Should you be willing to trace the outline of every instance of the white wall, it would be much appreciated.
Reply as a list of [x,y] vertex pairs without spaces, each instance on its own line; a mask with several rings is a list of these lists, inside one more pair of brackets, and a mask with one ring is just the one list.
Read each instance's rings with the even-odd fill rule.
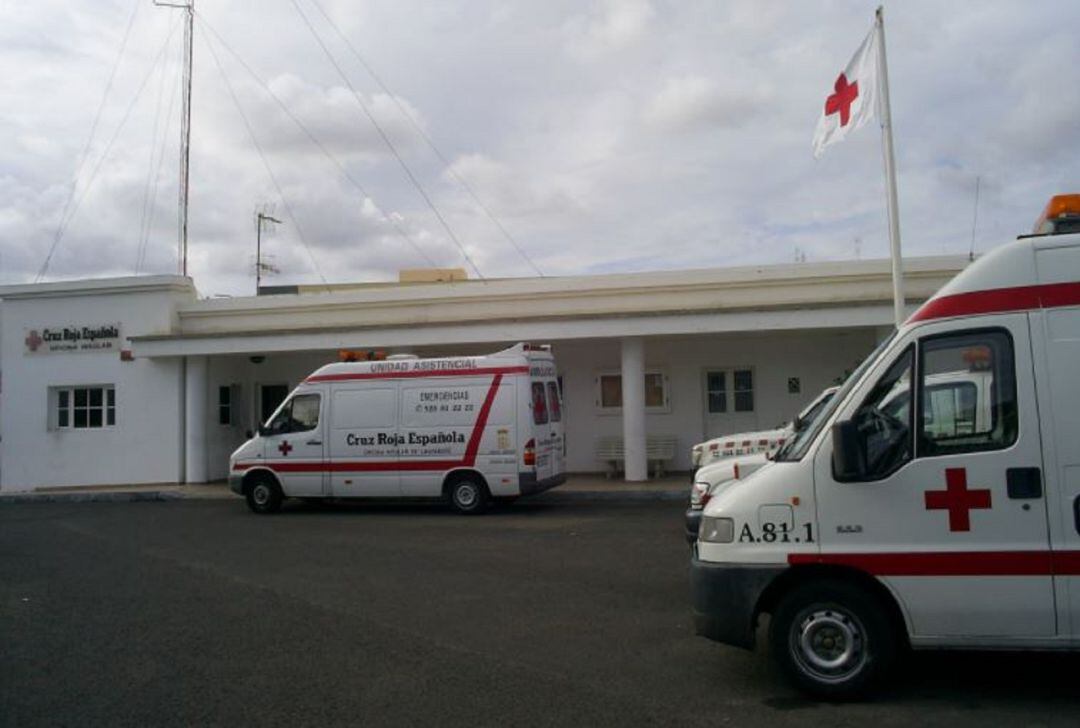
[[[730,432],[770,428],[787,421],[846,370],[852,370],[872,350],[877,340],[875,331],[870,329],[839,332],[790,333],[769,335],[649,337],[645,339],[646,369],[666,372],[669,383],[670,412],[646,414],[647,434],[677,436],[678,446],[674,470],[690,470],[689,448],[705,438],[706,410],[704,372],[708,368],[749,367],[754,369],[755,411],[749,415],[730,413],[721,416],[720,429]],[[596,403],[595,377],[602,371],[619,371],[619,343],[616,339],[581,342],[556,342],[554,348],[559,368],[563,375],[568,444],[567,469],[572,472],[601,472],[605,465],[594,458],[596,438],[621,435],[621,417],[601,412]],[[788,377],[800,377],[801,393],[788,394]]]
[[[0,305],[0,369],[3,379],[0,413],[0,491],[28,490],[48,486],[175,482],[180,478],[182,378],[178,359],[121,361],[118,352],[88,353],[24,354],[26,330],[50,326],[103,324],[122,321],[122,337],[168,331],[177,299],[184,297],[182,293],[163,291],[5,300]],[[116,427],[80,430],[49,430],[48,393],[50,386],[112,384],[116,392]]]

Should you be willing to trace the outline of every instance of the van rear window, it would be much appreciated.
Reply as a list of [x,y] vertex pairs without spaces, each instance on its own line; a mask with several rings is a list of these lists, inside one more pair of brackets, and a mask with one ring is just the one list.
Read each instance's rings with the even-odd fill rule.
[[550,418],[552,422],[561,422],[561,403],[558,388],[556,382],[548,382],[547,389],[550,411]]
[[534,424],[538,425],[547,424],[549,420],[545,394],[544,382],[532,382],[532,404]]

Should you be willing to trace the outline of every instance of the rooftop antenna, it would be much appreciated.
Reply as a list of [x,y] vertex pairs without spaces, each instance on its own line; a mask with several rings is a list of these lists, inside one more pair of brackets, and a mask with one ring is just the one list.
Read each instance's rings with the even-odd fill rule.
[[185,13],[183,77],[182,81],[183,97],[181,129],[179,196],[179,222],[178,265],[180,274],[186,277],[188,273],[188,212],[189,190],[190,132],[192,81],[194,0],[189,0],[185,3],[165,2],[161,0],[153,0],[156,6],[183,9]]
[[261,278],[264,267],[268,270],[277,271],[271,266],[262,262],[261,246],[261,240],[264,222],[280,224],[282,221],[261,211],[257,213],[257,244],[255,265],[256,273],[256,290],[255,295],[258,296],[261,283]]

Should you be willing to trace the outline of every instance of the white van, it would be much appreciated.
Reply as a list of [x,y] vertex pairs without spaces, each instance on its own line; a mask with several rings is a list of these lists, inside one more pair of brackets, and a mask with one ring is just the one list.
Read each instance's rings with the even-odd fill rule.
[[548,489],[565,482],[565,445],[561,397],[555,362],[550,348],[521,344],[487,356],[426,359],[397,356],[385,361],[327,364],[307,377],[286,399],[254,437],[231,454],[229,481],[233,491],[246,497],[250,509],[261,514],[278,510],[283,498],[445,498],[459,513],[481,513],[492,499],[507,499]]
[[[901,648],[1080,649],[1080,294],[1080,234],[1044,234],[999,247],[972,264],[921,307],[858,368],[812,425],[796,435],[768,464],[714,496],[704,510],[691,568],[696,631],[712,640],[752,648],[759,616],[769,613],[769,651],[796,684],[818,695],[839,696],[861,692],[881,678]],[[1080,194],[1053,201],[1051,227],[1080,233]]]

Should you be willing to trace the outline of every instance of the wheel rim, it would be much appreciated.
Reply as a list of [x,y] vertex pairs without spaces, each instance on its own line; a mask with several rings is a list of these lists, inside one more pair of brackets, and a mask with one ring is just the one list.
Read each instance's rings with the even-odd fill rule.
[[462,483],[455,487],[454,496],[456,503],[463,508],[471,508],[476,504],[479,494],[477,487],[471,483]]
[[803,611],[793,623],[789,642],[792,655],[802,670],[820,681],[834,683],[848,680],[860,671],[866,663],[868,655],[864,628],[856,616],[847,610],[836,607],[814,607]]
[[269,503],[271,496],[270,488],[264,484],[260,483],[255,485],[252,491],[252,498],[256,505],[260,506],[264,506]]

